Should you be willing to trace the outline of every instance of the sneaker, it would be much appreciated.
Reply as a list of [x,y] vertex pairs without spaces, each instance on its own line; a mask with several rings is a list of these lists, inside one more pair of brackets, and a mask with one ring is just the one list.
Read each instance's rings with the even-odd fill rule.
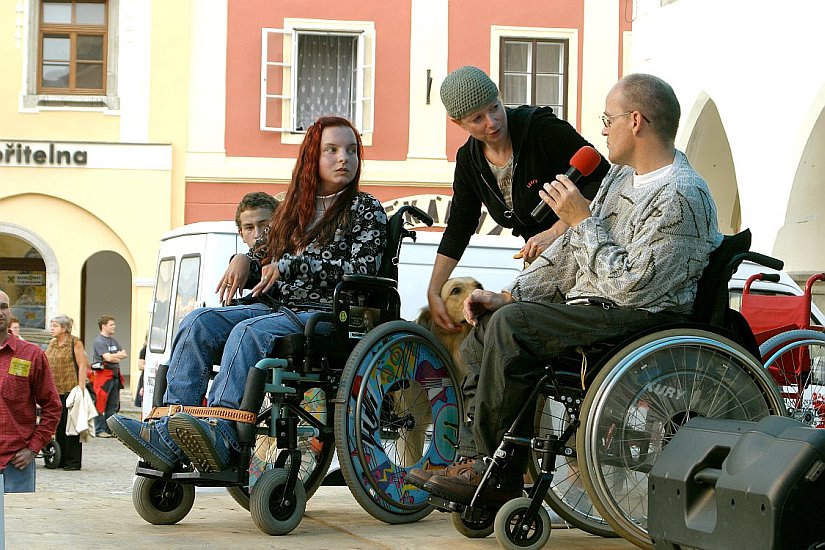
[[476,458],[462,458],[456,462],[446,467],[442,467],[431,469],[414,468],[407,473],[405,480],[410,483],[420,488],[424,488],[425,484],[435,475],[450,475],[464,468],[472,468],[475,462]]
[[110,417],[107,421],[107,425],[112,429],[112,433],[126,446],[154,468],[165,473],[171,473],[180,461],[178,454],[162,440],[154,424],[149,422],[143,422],[118,414]]
[[[450,475],[433,475],[425,485],[424,489],[437,496],[466,505],[470,504],[483,476],[485,466],[482,461],[477,461],[472,468],[455,468]],[[476,506],[486,508],[499,508],[508,501],[523,496],[523,474],[510,468],[491,475],[479,495]]]
[[101,438],[110,438],[114,437],[113,433],[108,431],[102,431],[98,433],[97,432],[96,437]]
[[192,461],[197,469],[206,472],[218,472],[227,468],[229,461],[231,448],[230,444],[218,428],[216,424],[193,416],[183,412],[179,412],[170,418],[168,427],[171,438]]

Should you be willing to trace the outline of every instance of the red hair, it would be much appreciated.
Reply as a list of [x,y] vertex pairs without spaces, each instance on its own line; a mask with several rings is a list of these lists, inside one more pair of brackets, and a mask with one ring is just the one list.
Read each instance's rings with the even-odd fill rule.
[[[304,248],[316,238],[322,245],[331,242],[338,227],[348,221],[348,213],[353,200],[358,191],[362,166],[363,146],[359,133],[348,119],[336,116],[323,116],[310,126],[300,147],[288,190],[270,225],[265,262],[280,258],[284,253],[293,253]],[[333,205],[329,207],[321,220],[311,230],[307,229],[316,215],[316,197],[319,180],[319,165],[321,153],[321,141],[323,130],[329,127],[346,127],[351,129],[356,139],[358,160],[355,175],[350,183],[340,194]]]

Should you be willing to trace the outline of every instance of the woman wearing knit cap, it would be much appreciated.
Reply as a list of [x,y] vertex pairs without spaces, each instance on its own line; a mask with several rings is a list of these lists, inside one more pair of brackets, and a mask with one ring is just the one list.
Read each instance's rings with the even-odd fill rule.
[[[468,141],[457,151],[450,216],[439,247],[428,290],[428,301],[433,318],[443,329],[453,332],[460,330],[448,317],[440,291],[460,259],[479,223],[482,203],[497,224],[511,229],[526,240],[521,253],[526,262],[531,262],[554,240],[564,232],[566,225],[551,211],[540,223],[532,218],[531,211],[542,201],[538,194],[544,183],[554,181],[557,175],[567,171],[571,157],[582,147],[589,144],[570,124],[556,117],[551,108],[524,106],[506,109],[500,100],[498,88],[480,68],[464,66],[449,74],[442,83],[440,95],[451,121],[469,133]],[[585,198],[592,199],[610,164],[603,158],[596,170],[589,176],[581,178],[577,184]]]

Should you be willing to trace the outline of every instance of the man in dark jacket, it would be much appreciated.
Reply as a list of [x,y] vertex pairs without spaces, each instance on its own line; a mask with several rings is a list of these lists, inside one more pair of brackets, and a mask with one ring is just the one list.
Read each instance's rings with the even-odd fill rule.
[[[451,121],[466,130],[471,136],[457,152],[452,203],[446,229],[439,247],[428,290],[428,302],[434,319],[444,330],[455,331],[459,330],[448,317],[440,291],[460,259],[479,223],[482,204],[497,223],[526,239],[521,254],[527,263],[534,259],[566,230],[567,226],[551,211],[540,223],[532,218],[531,212],[541,201],[538,193],[544,183],[554,181],[556,176],[567,171],[571,158],[581,147],[589,144],[570,124],[556,117],[551,108],[524,106],[512,109],[502,106],[497,87],[480,68],[464,66],[449,74],[441,85],[441,97]],[[579,180],[578,186],[585,197],[592,200],[610,164],[604,158],[592,174]]]

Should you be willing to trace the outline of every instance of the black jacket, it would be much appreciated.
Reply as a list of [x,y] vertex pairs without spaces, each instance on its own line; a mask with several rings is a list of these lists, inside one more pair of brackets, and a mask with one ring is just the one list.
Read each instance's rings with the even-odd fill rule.
[[[511,217],[504,215],[508,209],[496,180],[485,159],[480,142],[471,136],[457,153],[452,200],[447,225],[438,250],[440,254],[459,260],[480,222],[481,204],[485,205],[491,217],[501,226],[513,229],[513,233],[527,239],[551,227],[559,218],[551,211],[539,224],[529,215],[541,200],[538,194],[544,183],[553,181],[557,174],[563,174],[568,170],[571,157],[582,147],[589,144],[570,124],[556,117],[551,108],[523,106],[514,109],[506,108],[509,133],[513,144],[513,174],[512,195],[514,208]],[[590,176],[581,178],[577,184],[585,197],[592,200],[610,164],[603,158],[599,166]]]

